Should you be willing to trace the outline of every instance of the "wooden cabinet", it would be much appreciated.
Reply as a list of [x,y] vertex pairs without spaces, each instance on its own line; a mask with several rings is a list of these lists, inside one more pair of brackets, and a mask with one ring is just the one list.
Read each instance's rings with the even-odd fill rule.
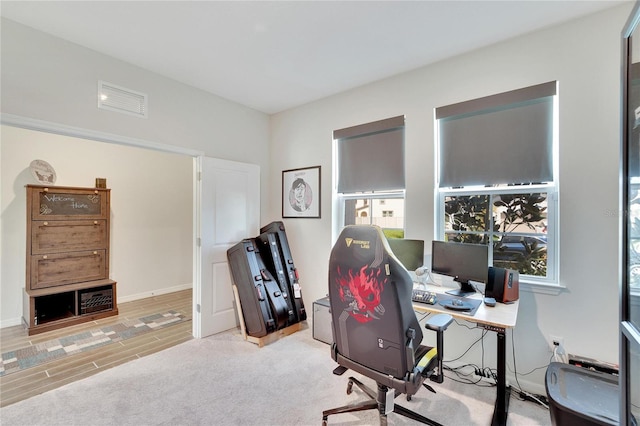
[[109,278],[110,190],[101,188],[55,187],[27,185],[27,226],[26,281],[23,319],[28,326],[29,335],[117,314],[116,293],[116,282]]

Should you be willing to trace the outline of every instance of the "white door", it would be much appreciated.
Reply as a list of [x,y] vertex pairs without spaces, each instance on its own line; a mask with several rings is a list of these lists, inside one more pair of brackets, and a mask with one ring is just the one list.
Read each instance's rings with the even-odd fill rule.
[[194,258],[194,290],[193,335],[198,338],[204,337],[236,327],[238,322],[226,252],[231,247],[243,239],[257,236],[259,232],[260,210],[260,168],[256,165],[203,157],[199,157],[197,161],[196,172],[200,171],[200,179],[196,179],[196,212],[194,222],[196,239],[196,254]]

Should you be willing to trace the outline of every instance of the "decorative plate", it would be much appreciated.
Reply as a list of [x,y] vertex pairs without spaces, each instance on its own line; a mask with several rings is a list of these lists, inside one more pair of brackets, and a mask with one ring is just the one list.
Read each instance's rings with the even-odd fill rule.
[[31,173],[36,180],[42,184],[55,184],[57,176],[55,171],[51,165],[47,162],[43,160],[33,160],[30,164],[30,169]]

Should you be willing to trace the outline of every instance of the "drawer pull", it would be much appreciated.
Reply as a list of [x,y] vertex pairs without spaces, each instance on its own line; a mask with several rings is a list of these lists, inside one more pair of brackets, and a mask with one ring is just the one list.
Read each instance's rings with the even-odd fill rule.
[[43,255],[43,259],[47,259],[49,257],[47,255]]
[[44,188],[44,190],[43,188],[44,192],[48,192],[49,190],[49,188]]
[[98,221],[94,221],[94,225],[97,225],[98,223]]
[[93,254],[96,255],[99,253],[96,251],[94,251]]
[[49,225],[47,224],[49,223],[45,221],[43,224],[45,226]]
[[98,190],[94,190],[94,193],[97,194],[100,192]]

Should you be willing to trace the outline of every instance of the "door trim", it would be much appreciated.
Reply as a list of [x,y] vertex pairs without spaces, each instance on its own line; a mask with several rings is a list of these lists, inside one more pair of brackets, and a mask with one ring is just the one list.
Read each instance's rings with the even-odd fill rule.
[[195,221],[200,203],[200,195],[198,177],[201,170],[201,157],[206,154],[202,151],[140,139],[77,127],[11,114],[0,113],[0,124],[20,128],[48,133],[97,141],[152,150],[189,156],[194,158],[193,177],[194,198],[192,208],[194,217],[192,251],[194,255],[193,265],[194,269],[192,273],[193,281],[192,286],[193,290],[192,301],[193,310],[192,333],[194,337],[200,338],[200,315],[195,315],[197,308],[197,301],[200,295],[196,293],[201,290],[200,273],[195,268],[196,262],[197,244],[199,233],[199,223]]

